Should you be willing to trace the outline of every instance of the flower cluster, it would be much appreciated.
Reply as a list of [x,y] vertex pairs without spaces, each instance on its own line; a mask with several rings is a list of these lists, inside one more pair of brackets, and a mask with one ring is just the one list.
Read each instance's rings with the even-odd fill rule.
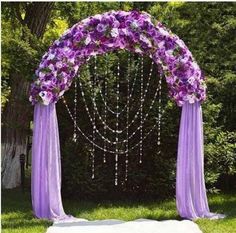
[[187,101],[191,103],[204,100],[206,96],[206,88],[203,74],[197,64],[194,60],[191,53],[182,40],[168,30],[160,23],[154,23],[150,15],[144,12],[132,11],[128,12],[122,11],[112,11],[102,14],[93,16],[83,20],[65,32],[60,39],[56,40],[50,48],[48,52],[44,55],[38,69],[36,71],[36,78],[31,86],[30,97],[30,101],[34,104],[39,102],[47,105],[58,100],[70,86],[80,66],[88,60],[92,56],[106,53],[121,49],[125,49],[131,52],[148,55],[154,62],[162,67],[169,89],[169,96],[174,99],[180,107]]

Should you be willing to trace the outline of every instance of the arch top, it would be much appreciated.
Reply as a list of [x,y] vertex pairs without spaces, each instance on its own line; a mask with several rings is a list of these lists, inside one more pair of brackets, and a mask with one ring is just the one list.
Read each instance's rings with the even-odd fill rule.
[[169,89],[169,95],[180,107],[186,102],[192,103],[205,100],[206,96],[206,87],[204,77],[200,69],[189,50],[182,40],[163,26],[160,22],[156,22],[148,13],[136,11],[112,11],[100,14],[89,17],[76,24],[69,29],[57,40],[52,45],[44,55],[36,72],[35,79],[31,85],[30,96],[30,100],[32,104],[41,103],[45,105],[58,101],[65,91],[69,89],[73,79],[78,71],[80,66],[93,56],[110,52],[120,49],[125,49],[135,53],[144,54],[150,57],[157,64],[161,66]]

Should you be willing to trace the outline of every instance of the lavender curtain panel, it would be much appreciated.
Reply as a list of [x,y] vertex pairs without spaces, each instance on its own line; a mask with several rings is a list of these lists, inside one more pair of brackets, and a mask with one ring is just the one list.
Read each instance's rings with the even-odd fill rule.
[[193,219],[201,217],[211,217],[212,215],[209,210],[206,194],[205,182],[204,177],[204,163],[203,140],[202,113],[201,106],[199,102],[192,104],[187,102],[183,105],[182,110],[179,137],[177,166],[176,195],[177,208],[180,215],[185,218]]
[[32,167],[31,190],[33,210],[36,217],[41,218],[45,218],[55,220],[65,219],[67,217],[64,212],[62,204],[61,195],[61,172],[60,149],[58,127],[57,117],[56,112],[55,103],[45,106],[40,104],[36,104],[34,108],[34,131],[33,135],[32,156]]

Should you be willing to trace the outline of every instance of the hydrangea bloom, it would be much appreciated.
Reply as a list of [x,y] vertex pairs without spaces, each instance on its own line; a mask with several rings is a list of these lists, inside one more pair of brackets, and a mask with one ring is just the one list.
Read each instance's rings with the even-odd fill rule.
[[62,35],[60,39],[56,40],[43,57],[38,69],[36,71],[36,78],[31,86],[30,97],[31,104],[42,103],[47,105],[58,100],[69,87],[80,66],[84,63],[92,56],[109,52],[120,49],[125,49],[129,51],[149,56],[154,62],[162,67],[169,89],[169,95],[180,107],[187,101],[192,104],[197,101],[203,101],[206,97],[206,87],[203,74],[194,59],[191,53],[181,39],[177,36],[173,34],[160,23],[153,23],[150,15],[144,12],[132,11],[128,12],[122,11],[111,11],[100,15],[96,15],[83,20],[69,29]]

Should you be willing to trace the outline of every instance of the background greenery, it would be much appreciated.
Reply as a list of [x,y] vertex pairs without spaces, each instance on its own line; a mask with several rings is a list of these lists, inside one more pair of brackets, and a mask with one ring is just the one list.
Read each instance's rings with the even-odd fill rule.
[[[21,25],[11,12],[9,4],[3,5],[2,16],[2,101],[3,110],[11,91],[11,82],[10,73],[13,69],[24,75],[27,80],[31,79],[43,53],[47,50],[50,44],[61,35],[64,30],[87,16],[112,10],[129,10],[133,9],[144,10],[150,13],[184,40],[207,77],[208,90],[207,101],[203,104],[205,147],[205,173],[207,188],[210,192],[235,189],[236,185],[236,79],[235,61],[236,57],[236,43],[235,39],[236,19],[236,3],[159,3],[153,2],[143,3],[133,2],[115,3],[96,2],[90,3],[55,3],[47,29],[43,37],[38,39],[32,36],[28,30],[24,30],[27,35],[27,40],[22,40]],[[88,146],[81,136],[77,145],[71,141],[73,126],[61,102],[57,106],[61,138],[63,182],[62,189],[64,196],[73,196],[88,199],[119,199],[128,198],[133,199],[147,198],[162,199],[168,196],[174,197],[175,179],[175,168],[180,110],[174,103],[167,98],[167,91],[165,86],[163,100],[165,112],[163,118],[161,155],[157,155],[157,151],[151,140],[147,141],[145,148],[144,162],[141,167],[137,162],[136,154],[131,154],[129,181],[114,188],[114,159],[110,158],[106,165],[102,164],[100,155],[96,160],[96,179],[91,181],[91,173]],[[72,104],[73,90],[65,94],[68,101]],[[86,130],[87,124],[85,118],[81,117],[80,122]],[[110,68],[114,71],[115,57],[110,64]],[[84,117],[85,113],[81,109],[80,115]],[[154,133],[153,138],[157,137]]]

